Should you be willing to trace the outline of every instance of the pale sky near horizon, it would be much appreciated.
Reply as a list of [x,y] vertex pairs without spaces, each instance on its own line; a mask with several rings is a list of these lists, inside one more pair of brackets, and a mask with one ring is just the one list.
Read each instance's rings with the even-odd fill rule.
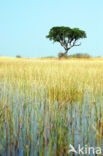
[[76,27],[86,31],[87,35],[87,39],[80,40],[82,44],[80,47],[76,47],[70,50],[70,54],[79,53],[88,53],[93,56],[103,56],[103,38],[102,40],[103,32],[103,0],[51,0],[53,1],[47,0],[37,0],[39,1],[31,0],[2,0],[0,3],[0,56],[6,56],[15,57],[16,55],[20,55],[23,57],[34,57],[53,56],[57,56],[58,52],[62,52],[65,50],[57,43],[53,43],[44,37],[48,34],[51,27],[56,26],[67,26],[72,28]]

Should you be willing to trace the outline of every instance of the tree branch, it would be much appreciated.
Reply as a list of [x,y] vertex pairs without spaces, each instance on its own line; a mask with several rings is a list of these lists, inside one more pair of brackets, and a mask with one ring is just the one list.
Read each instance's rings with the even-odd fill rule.
[[[61,45],[62,46],[63,46],[65,50],[66,55],[68,51],[69,50],[73,47],[76,46],[80,46],[81,44],[82,43],[76,44],[76,41],[78,40],[70,41],[72,40],[67,40],[67,43],[65,40],[61,40],[59,41]],[[69,43],[69,48],[68,46]]]
[[80,46],[81,44],[82,43],[76,44],[77,39],[76,41],[75,39],[72,46]]
[[74,42],[71,46],[71,43],[69,43],[70,47],[68,49],[69,51],[72,47],[76,46],[80,46],[81,44],[82,43],[76,44],[75,45],[76,41],[74,41]]
[[75,44],[72,46],[80,46],[82,44],[80,43],[79,44]]
[[65,47],[63,48],[66,49],[66,45],[65,42],[60,40],[60,41],[61,46]]

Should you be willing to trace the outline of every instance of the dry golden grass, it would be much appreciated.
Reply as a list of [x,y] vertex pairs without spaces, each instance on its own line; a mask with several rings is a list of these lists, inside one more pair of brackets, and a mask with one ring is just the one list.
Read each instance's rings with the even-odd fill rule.
[[[1,139],[0,144],[2,148],[0,151],[2,153],[4,149],[8,147],[8,142],[10,142],[10,154],[11,154],[14,147],[16,151],[19,147],[20,139],[22,139],[22,143],[24,154],[30,152],[31,146],[35,145],[35,151],[44,153],[46,146],[48,147],[48,154],[52,156],[57,154],[62,155],[63,151],[66,156],[68,149],[68,143],[74,144],[75,139],[80,140],[82,139],[83,143],[90,144],[89,137],[90,137],[93,144],[94,139],[99,146],[102,141],[103,133],[103,114],[102,116],[103,108],[103,59],[70,59],[66,60],[50,59],[42,59],[6,58],[0,58],[0,121],[0,137]],[[54,149],[54,141],[56,145],[56,152]],[[75,132],[79,133],[79,136],[75,136]],[[33,138],[37,137],[36,142],[34,142]],[[46,131],[48,131],[48,135],[46,135]],[[49,140],[46,144],[46,139]],[[5,141],[6,141],[6,145],[4,146]],[[11,145],[12,141],[14,145]],[[8,136],[8,131],[9,133],[10,136]],[[40,151],[37,150],[40,148]]]

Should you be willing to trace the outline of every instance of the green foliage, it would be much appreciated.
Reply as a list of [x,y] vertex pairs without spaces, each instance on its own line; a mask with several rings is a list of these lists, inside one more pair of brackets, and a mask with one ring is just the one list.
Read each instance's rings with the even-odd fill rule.
[[71,29],[68,27],[52,27],[54,28],[50,29],[49,35],[46,37],[49,38],[51,40],[53,40],[55,42],[60,42],[60,40],[63,40],[70,35]]
[[60,40],[65,40],[67,37],[69,41],[70,42],[74,40],[77,40],[81,38],[86,38],[86,33],[83,31],[77,28],[72,29],[68,27],[52,27],[54,28],[50,29],[49,35],[45,37],[49,38],[49,39],[54,41],[55,42],[60,42]]
[[55,42],[59,42],[61,45],[62,46],[64,47],[65,51],[65,53],[67,53],[69,49],[70,49],[75,46],[79,46],[81,44],[77,44],[77,40],[84,38],[86,38],[86,34],[85,31],[81,30],[78,28],[71,29],[70,27],[66,27],[62,26],[63,27],[54,27],[50,29],[49,33],[46,37]]

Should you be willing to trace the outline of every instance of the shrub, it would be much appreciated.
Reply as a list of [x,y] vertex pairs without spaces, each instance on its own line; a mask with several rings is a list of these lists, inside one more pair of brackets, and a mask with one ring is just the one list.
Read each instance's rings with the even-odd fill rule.
[[16,58],[21,58],[21,56],[20,55],[16,55]]
[[67,54],[63,53],[59,52],[61,53],[58,53],[58,58],[67,58]]
[[72,55],[68,56],[70,59],[70,57],[73,58],[88,58],[92,57],[88,54],[86,53],[82,54],[84,53],[79,53]]

